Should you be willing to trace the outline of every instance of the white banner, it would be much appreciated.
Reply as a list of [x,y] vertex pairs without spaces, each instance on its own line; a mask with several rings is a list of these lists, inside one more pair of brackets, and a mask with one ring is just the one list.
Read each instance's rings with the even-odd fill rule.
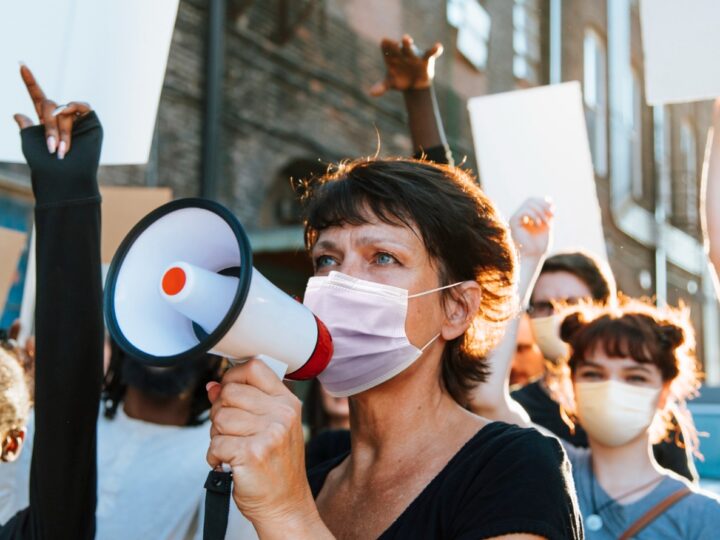
[[147,163],[150,152],[156,117],[179,0],[23,0],[4,3],[0,17],[0,150],[0,161],[23,162],[17,126],[13,120],[13,113],[23,113],[37,121],[37,116],[19,73],[19,62],[27,63],[48,98],[60,104],[70,101],[88,101],[97,112],[103,124],[105,137],[101,163],[106,165]]
[[717,68],[717,60],[720,49],[720,0],[642,0],[641,7],[642,34],[645,62],[646,99],[649,105],[655,105],[711,99],[720,96],[720,72]]
[[476,153],[483,189],[508,220],[526,198],[551,196],[556,206],[553,252],[577,249],[589,250],[603,258],[607,258],[600,212],[584,117],[580,85],[577,81],[474,98],[468,104]]

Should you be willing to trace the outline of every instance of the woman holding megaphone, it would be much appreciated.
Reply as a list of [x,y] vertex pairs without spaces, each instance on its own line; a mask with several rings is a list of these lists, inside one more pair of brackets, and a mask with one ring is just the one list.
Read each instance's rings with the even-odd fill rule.
[[21,129],[23,151],[31,170],[35,207],[37,271],[35,379],[35,430],[29,491],[29,505],[0,527],[0,539],[91,540],[95,535],[96,473],[96,427],[102,371],[104,329],[103,324],[100,255],[100,199],[96,178],[102,140],[102,129],[97,117],[85,103],[74,103],[59,107],[45,95],[28,68],[22,65],[21,74],[42,124],[34,127],[32,119],[18,114],[15,119]]
[[515,257],[508,231],[491,203],[468,174],[459,168],[408,159],[363,159],[340,165],[321,179],[305,186],[306,241],[316,272],[308,283],[304,302],[327,325],[334,340],[335,354],[320,379],[330,394],[349,397],[352,451],[305,474],[300,403],[267,366],[256,360],[230,369],[221,383],[208,384],[213,420],[208,460],[212,467],[228,464],[233,474],[235,503],[256,528],[260,538],[580,538],[582,533],[574,503],[568,465],[559,443],[534,431],[484,419],[466,411],[467,392],[488,375],[485,357],[514,311]]

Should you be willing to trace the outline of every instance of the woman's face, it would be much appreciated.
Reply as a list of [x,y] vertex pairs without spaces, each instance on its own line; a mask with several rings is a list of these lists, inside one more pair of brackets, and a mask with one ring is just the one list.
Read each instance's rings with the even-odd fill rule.
[[663,388],[663,380],[659,368],[653,364],[638,362],[632,358],[610,358],[599,346],[586,359],[578,361],[573,378],[573,383],[588,382],[601,382],[612,380],[632,385],[649,388]]
[[[320,232],[311,253],[316,276],[326,276],[333,270],[364,280],[407,289],[411,295],[440,287],[438,272],[430,258],[418,232],[405,226],[394,226],[375,219],[366,224],[355,226],[350,225],[331,227]],[[405,330],[410,342],[418,348],[422,347],[440,332],[444,317],[441,301],[441,293],[409,299]]]

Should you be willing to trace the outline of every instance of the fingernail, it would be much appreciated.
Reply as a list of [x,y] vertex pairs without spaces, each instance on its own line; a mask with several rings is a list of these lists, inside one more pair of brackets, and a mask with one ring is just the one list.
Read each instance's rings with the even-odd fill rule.
[[47,139],[47,147],[50,154],[51,154],[55,153],[56,149],[56,140],[54,136],[49,136]]
[[60,160],[64,159],[66,152],[66,145],[65,141],[61,141],[58,148],[57,156]]
[[18,61],[20,67],[25,67],[26,65],[24,61],[20,60],[21,61]]
[[206,391],[209,392],[211,388],[212,388],[219,385],[220,384],[214,381],[211,381],[206,384]]
[[67,109],[67,105],[60,105],[62,106],[58,106],[52,113],[52,116],[55,117],[66,109]]

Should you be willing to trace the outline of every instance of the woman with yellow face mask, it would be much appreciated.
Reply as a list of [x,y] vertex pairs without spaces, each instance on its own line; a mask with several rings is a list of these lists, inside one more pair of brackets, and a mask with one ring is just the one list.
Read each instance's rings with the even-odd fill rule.
[[589,439],[589,449],[579,449],[566,443],[565,447],[573,465],[573,474],[588,539],[630,538],[642,533],[642,538],[664,538],[703,539],[716,537],[720,516],[720,501],[699,490],[684,479],[658,466],[652,454],[651,444],[665,437],[671,411],[688,433],[694,433],[691,416],[685,407],[685,400],[693,395],[699,385],[694,349],[694,337],[687,310],[659,309],[638,301],[627,300],[619,307],[582,307],[565,318],[561,327],[561,337],[570,347],[570,354],[562,380],[568,411],[582,423]]

